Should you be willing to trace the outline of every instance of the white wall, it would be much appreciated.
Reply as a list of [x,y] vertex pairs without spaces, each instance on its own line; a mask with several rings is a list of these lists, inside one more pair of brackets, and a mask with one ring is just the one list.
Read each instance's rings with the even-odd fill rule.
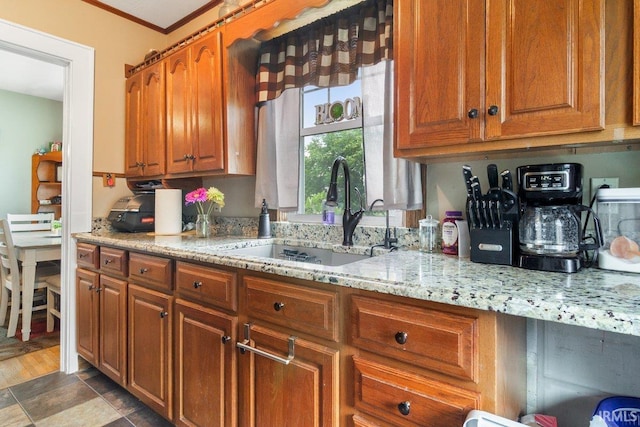
[[0,89],[0,184],[0,218],[5,218],[7,213],[29,213],[31,209],[31,158],[37,148],[48,147],[49,141],[62,140],[63,112],[63,106],[62,102],[20,94]]
[[560,427],[584,427],[589,425],[590,418],[599,401],[606,396],[617,395],[640,396],[640,388],[637,374],[640,370],[640,337],[625,335],[551,322],[536,321],[530,319],[527,324],[528,335],[528,411],[556,416]]

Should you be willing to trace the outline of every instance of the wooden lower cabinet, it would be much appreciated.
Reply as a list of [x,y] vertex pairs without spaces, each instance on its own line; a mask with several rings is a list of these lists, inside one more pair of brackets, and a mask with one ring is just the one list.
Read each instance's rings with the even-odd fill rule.
[[99,365],[98,335],[99,333],[99,296],[97,291],[99,284],[99,273],[83,269],[77,269],[76,274],[76,326],[77,348],[79,355],[96,367]]
[[421,426],[438,427],[461,426],[470,410],[480,409],[515,420],[526,403],[526,339],[524,319],[500,314],[372,293],[362,293],[350,296],[349,337],[356,354],[352,358],[354,377],[354,406],[358,413],[352,418],[355,426]]
[[100,280],[99,304],[100,308],[99,335],[99,367],[102,372],[121,385],[126,384],[127,348],[126,337],[127,329],[127,282],[124,280],[101,275]]
[[128,290],[128,390],[152,409],[169,420],[173,419],[173,399],[172,340],[173,296],[130,283]]
[[524,409],[526,392],[526,334],[524,318],[296,279],[138,253],[119,253],[118,249],[79,244],[76,276],[78,353],[124,387],[159,414],[179,426],[265,427],[408,426],[450,427],[461,425],[470,410],[479,409],[513,419]]
[[177,298],[175,305],[174,335],[175,359],[175,424],[179,426],[224,426],[231,427],[237,425],[237,374],[235,341],[236,343],[237,318],[206,307]]
[[[339,425],[339,351],[335,349],[300,338],[295,338],[294,357],[288,364],[273,360],[263,355],[247,351],[239,356],[240,426],[318,427]],[[288,353],[290,335],[265,327],[252,325],[250,333],[252,346],[259,350],[287,359]]]
[[471,391],[445,383],[414,374],[407,370],[394,368],[358,357],[354,357],[355,377],[355,407],[380,418],[394,425],[401,426],[462,426],[469,411],[480,407],[480,393]]
[[77,322],[77,350],[80,355],[120,385],[126,385],[126,302],[127,281],[103,275],[88,270],[78,269],[76,274]]

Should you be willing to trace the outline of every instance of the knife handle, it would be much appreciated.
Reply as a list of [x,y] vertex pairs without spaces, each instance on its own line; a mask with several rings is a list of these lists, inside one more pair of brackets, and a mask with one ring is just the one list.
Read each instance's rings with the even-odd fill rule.
[[512,176],[510,170],[505,170],[501,172],[502,182],[502,188],[511,191],[513,191],[513,183]]
[[498,188],[498,169],[496,164],[488,164],[487,169],[488,181],[490,189],[497,188]]

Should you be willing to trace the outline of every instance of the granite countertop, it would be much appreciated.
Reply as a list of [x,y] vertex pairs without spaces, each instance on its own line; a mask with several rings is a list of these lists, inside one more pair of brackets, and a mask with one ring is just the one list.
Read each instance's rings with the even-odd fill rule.
[[589,268],[573,274],[541,272],[506,266],[480,264],[439,253],[429,254],[413,250],[386,251],[381,249],[374,253],[379,255],[339,267],[332,267],[277,259],[225,254],[225,250],[274,243],[293,245],[303,245],[328,248],[341,252],[365,253],[369,248],[361,247],[345,248],[340,245],[323,244],[300,240],[229,237],[196,238],[192,235],[172,236],[157,236],[141,233],[78,233],[73,236],[79,241],[103,245],[115,246],[148,253],[257,271],[308,280],[478,309],[495,311],[508,314],[626,334],[640,336],[640,275]]

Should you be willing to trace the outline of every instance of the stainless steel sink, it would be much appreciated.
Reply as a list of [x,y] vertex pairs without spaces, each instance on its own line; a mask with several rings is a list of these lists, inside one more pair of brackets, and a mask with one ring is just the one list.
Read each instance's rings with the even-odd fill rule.
[[328,266],[339,266],[355,262],[369,258],[368,255],[335,252],[331,249],[315,248],[289,245],[275,244],[268,244],[266,245],[256,246],[229,250],[224,252],[230,255],[253,256],[272,259],[276,259],[303,262]]

